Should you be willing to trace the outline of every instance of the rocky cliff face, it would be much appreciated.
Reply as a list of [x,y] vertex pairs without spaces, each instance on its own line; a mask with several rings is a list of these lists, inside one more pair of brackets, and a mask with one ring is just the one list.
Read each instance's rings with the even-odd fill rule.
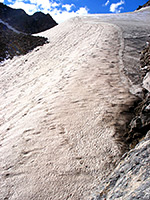
[[0,19],[6,22],[17,30],[21,32],[27,33],[30,34],[41,32],[49,29],[57,25],[57,24],[49,14],[46,15],[41,12],[38,12],[34,14],[31,16],[27,15],[24,10],[20,9],[13,9],[7,6],[2,3],[0,3]]
[[47,41],[47,39],[43,37],[37,37],[30,35],[33,33],[37,33],[51,28],[57,25],[57,23],[53,20],[49,14],[46,15],[40,12],[38,12],[31,16],[27,15],[23,10],[19,9],[13,9],[7,6],[2,3],[0,3],[0,62],[6,59],[11,58],[16,55],[23,55],[32,50],[36,47],[45,44]]
[[128,144],[129,149],[131,149],[141,141],[145,136],[150,129],[150,44],[148,40],[142,52],[139,60],[140,62],[140,67],[137,66],[137,69],[138,68],[141,81],[141,85],[142,89],[139,100],[136,103],[133,110],[134,116],[130,123],[129,124],[127,129],[122,135],[126,144]]
[[18,33],[10,29],[5,25],[2,23],[0,23],[0,62],[4,60],[10,58],[12,58],[16,55],[23,55],[32,50],[36,47],[45,44],[47,41],[47,39],[43,37],[36,37],[31,35],[21,34],[23,33]]

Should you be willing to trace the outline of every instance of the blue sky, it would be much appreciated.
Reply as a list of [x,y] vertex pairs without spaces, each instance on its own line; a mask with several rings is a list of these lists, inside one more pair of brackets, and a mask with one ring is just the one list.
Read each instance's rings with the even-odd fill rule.
[[0,0],[0,2],[2,2],[7,5],[14,8],[21,8],[25,10],[30,15],[37,11],[41,11],[45,13],[48,13],[59,23],[68,19],[69,18],[80,15],[92,14],[101,13],[118,13],[134,11],[139,5],[142,5],[148,1],[149,0]]

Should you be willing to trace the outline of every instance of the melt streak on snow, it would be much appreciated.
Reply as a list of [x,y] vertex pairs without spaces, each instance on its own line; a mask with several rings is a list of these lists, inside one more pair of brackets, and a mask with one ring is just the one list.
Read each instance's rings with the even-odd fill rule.
[[13,31],[18,34],[20,33],[22,32],[20,32],[11,26],[7,23],[0,19],[0,23],[5,24],[3,25],[7,26],[7,28]]
[[114,167],[114,163],[119,160],[120,152],[120,148],[114,140],[116,118],[123,126],[125,122],[124,118],[118,118],[120,110],[124,105],[129,106],[135,98],[128,91],[128,84],[125,85],[122,81],[124,76],[120,72],[120,68],[123,64],[121,54],[123,50],[122,44],[121,31],[116,25],[96,21],[89,16],[89,20],[82,18],[75,18],[41,34],[49,38],[49,43],[36,49],[24,56],[17,57],[4,63],[0,69],[0,126],[0,187],[1,185],[0,199],[4,199],[17,200],[21,199],[48,200],[76,200],[78,199],[87,200],[92,192]]

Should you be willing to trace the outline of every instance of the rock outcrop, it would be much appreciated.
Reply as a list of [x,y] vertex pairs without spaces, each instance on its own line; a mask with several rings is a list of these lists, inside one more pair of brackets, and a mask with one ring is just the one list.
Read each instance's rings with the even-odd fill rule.
[[141,54],[140,62],[141,64],[141,76],[143,80],[142,83],[142,89],[143,87],[142,94],[142,99],[141,101],[135,109],[135,113],[136,115],[133,119],[130,124],[129,139],[131,143],[131,141],[135,144],[131,144],[133,145],[138,143],[147,133],[150,129],[150,46],[149,42],[147,42],[145,47]]
[[16,55],[23,55],[34,49],[35,47],[40,46],[46,43],[47,41],[47,39],[43,37],[37,37],[30,35],[23,34],[21,33],[17,33],[10,29],[5,25],[2,23],[0,23],[0,62],[6,59],[14,57]]
[[145,7],[150,6],[150,0],[142,6],[140,5],[137,9],[137,10],[141,10],[140,9]]
[[7,6],[2,3],[0,3],[0,19],[6,22],[17,30],[21,32],[27,33],[30,34],[41,32],[49,29],[57,25],[57,24],[49,14],[45,14],[41,12],[34,13],[32,16],[27,15],[24,10],[20,9],[14,9]]
[[0,62],[6,59],[11,58],[12,58],[16,55],[23,55],[34,49],[35,47],[40,46],[46,43],[47,39],[43,37],[39,37],[33,36],[31,34],[40,32],[51,28],[57,25],[57,24],[52,18],[49,14],[46,15],[40,12],[35,13],[31,16],[27,15],[24,10],[20,9],[13,9],[7,6],[2,3],[0,3]]

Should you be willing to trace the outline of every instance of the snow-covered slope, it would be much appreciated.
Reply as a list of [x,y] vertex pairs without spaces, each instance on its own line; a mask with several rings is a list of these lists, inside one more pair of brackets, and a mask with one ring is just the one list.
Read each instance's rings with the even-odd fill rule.
[[[132,88],[135,92],[136,78],[139,84],[139,74],[135,67],[136,57],[140,50],[138,44],[142,45],[147,39],[150,29],[150,24],[149,11],[146,11],[145,18],[137,19],[138,13],[133,13],[117,15],[100,15],[75,18],[63,23],[52,29],[40,34],[49,38],[50,43],[36,49],[24,56],[16,57],[11,60],[6,62],[0,69],[0,126],[0,182],[1,188],[0,199],[8,199],[12,200],[21,199],[34,199],[39,200],[48,199],[52,199],[60,200],[65,199],[76,200],[78,199],[87,200],[100,182],[114,169],[115,164],[119,159],[125,147],[122,141],[115,142],[118,131],[123,133],[126,127],[126,123],[132,117],[129,108],[137,98],[128,91]],[[124,63],[127,58],[128,64]]]

